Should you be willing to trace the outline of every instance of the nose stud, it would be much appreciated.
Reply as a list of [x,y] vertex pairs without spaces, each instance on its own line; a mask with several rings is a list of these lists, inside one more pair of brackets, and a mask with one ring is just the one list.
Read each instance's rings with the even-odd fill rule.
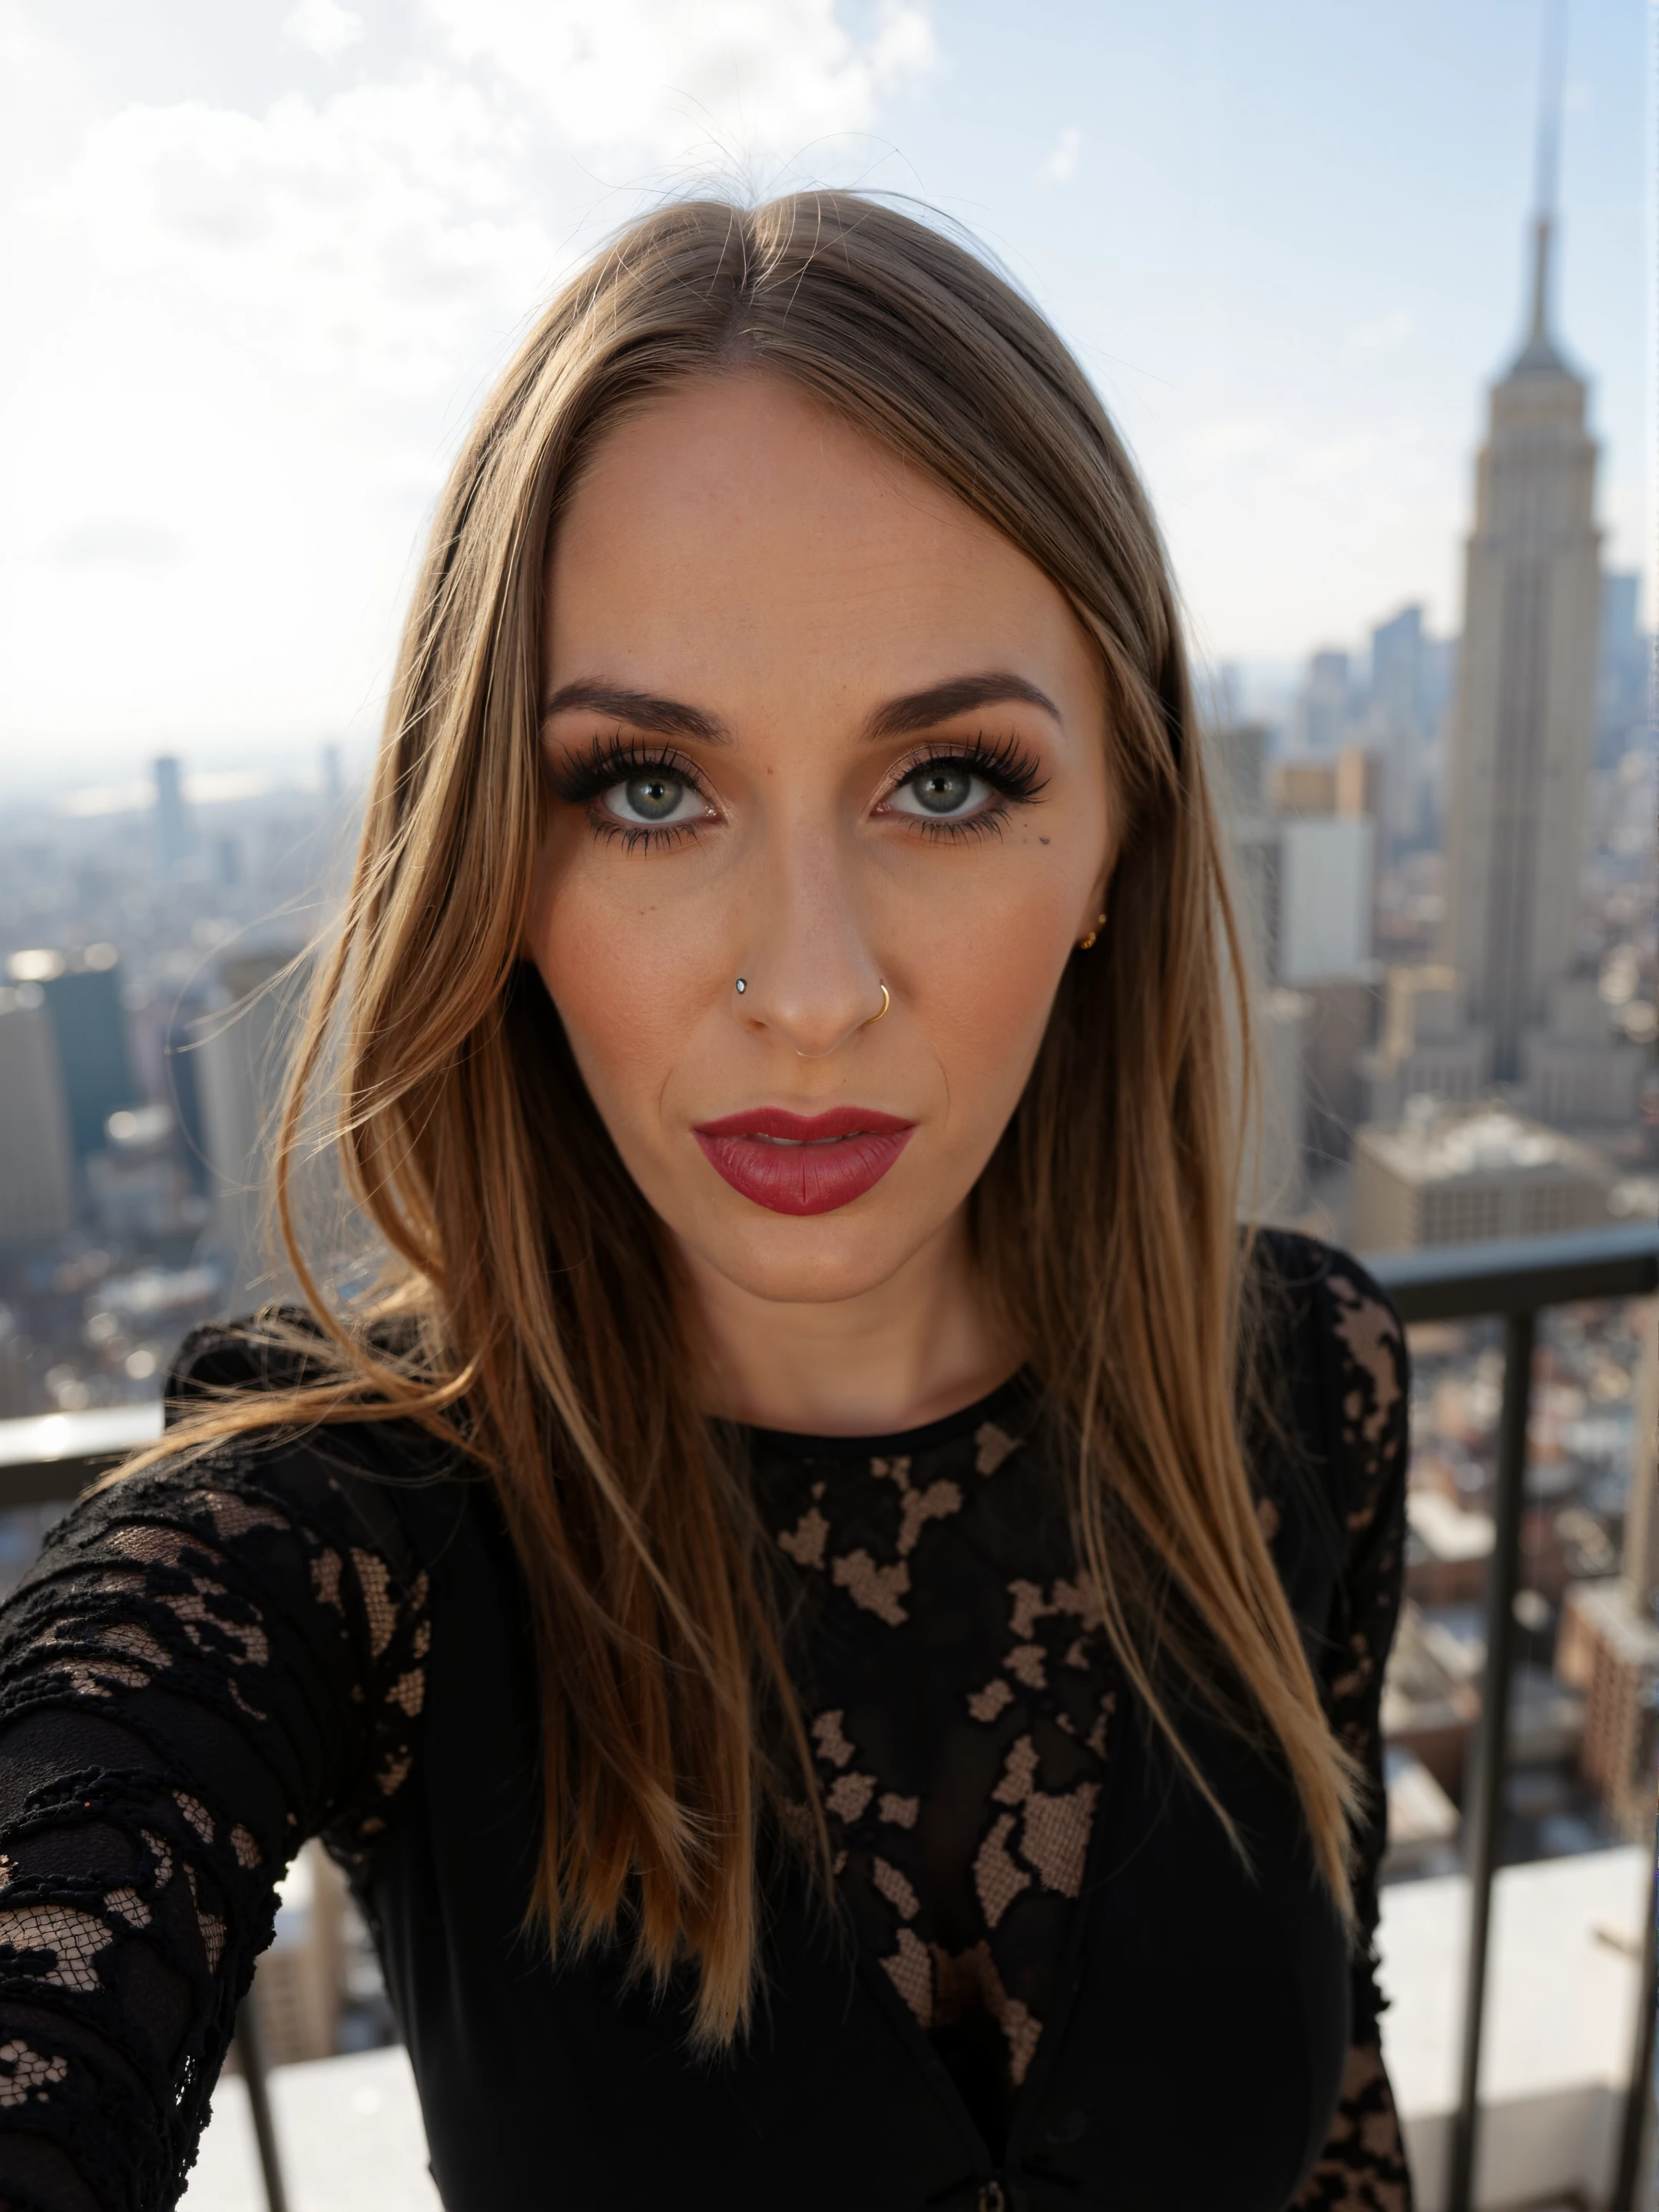
[[740,976],[736,981],[736,990],[738,996],[745,994],[748,988],[746,979]]

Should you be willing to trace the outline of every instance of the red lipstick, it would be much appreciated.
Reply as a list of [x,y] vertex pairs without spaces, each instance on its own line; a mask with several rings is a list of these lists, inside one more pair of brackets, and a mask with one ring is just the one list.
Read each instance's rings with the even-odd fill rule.
[[900,1117],[857,1107],[839,1107],[811,1117],[764,1106],[700,1125],[693,1132],[707,1158],[727,1183],[747,1199],[774,1212],[793,1216],[816,1215],[845,1206],[874,1186],[896,1161],[915,1125]]

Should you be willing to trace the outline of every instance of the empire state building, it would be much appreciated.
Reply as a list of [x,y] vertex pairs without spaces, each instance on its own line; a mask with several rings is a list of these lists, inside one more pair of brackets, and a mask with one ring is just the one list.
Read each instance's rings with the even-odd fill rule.
[[1488,437],[1478,458],[1474,522],[1467,550],[1465,622],[1450,750],[1451,793],[1443,961],[1458,974],[1470,1024],[1490,1038],[1492,1075],[1504,1083],[1534,1073],[1528,1036],[1560,1027],[1563,987],[1576,963],[1586,787],[1592,759],[1600,580],[1594,498],[1596,446],[1585,429],[1586,386],[1558,351],[1550,323],[1552,222],[1545,191],[1534,228],[1530,329],[1518,357],[1492,392]]

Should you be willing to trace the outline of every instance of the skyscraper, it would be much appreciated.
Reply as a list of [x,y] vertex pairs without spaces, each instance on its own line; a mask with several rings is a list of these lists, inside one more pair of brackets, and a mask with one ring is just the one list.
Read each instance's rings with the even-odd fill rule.
[[1344,650],[1323,649],[1310,655],[1304,687],[1297,700],[1295,719],[1298,750],[1316,755],[1332,755],[1343,743],[1353,708],[1348,655]]
[[40,983],[27,981],[15,987],[0,987],[0,1246],[51,1242],[71,1227],[75,1216],[75,1187],[67,1103],[52,1024]]
[[164,878],[173,878],[194,848],[191,825],[183,794],[180,762],[174,757],[161,757],[154,763],[155,798],[154,818],[158,868]]
[[272,1142],[295,1038],[296,1010],[306,981],[287,951],[246,952],[226,961],[222,969],[222,1004],[196,1024],[191,1054],[215,1209],[211,1248],[226,1276],[228,1310],[244,1313],[271,1294],[276,1279],[270,1273],[267,1236]]
[[79,950],[33,949],[17,952],[7,963],[10,982],[36,984],[43,992],[56,1039],[75,1158],[82,1160],[105,1146],[108,1115],[138,1103],[138,1091],[130,1054],[118,950],[108,944],[95,944]]
[[1371,635],[1371,712],[1367,738],[1383,755],[1384,843],[1389,855],[1412,849],[1424,842],[1428,813],[1424,754],[1426,737],[1422,607],[1413,605],[1374,629]]
[[1593,513],[1596,447],[1585,428],[1586,385],[1560,355],[1550,319],[1553,130],[1547,121],[1540,139],[1540,188],[1534,228],[1530,325],[1522,350],[1492,392],[1489,434],[1477,461],[1475,519],[1467,553],[1465,617],[1452,735],[1448,907],[1443,956],[1463,981],[1471,1022],[1492,1030],[1494,1074],[1502,1081],[1522,1075],[1525,1033],[1548,1023],[1552,988],[1571,974],[1577,953],[1583,812],[1595,724],[1600,595],[1599,541]]

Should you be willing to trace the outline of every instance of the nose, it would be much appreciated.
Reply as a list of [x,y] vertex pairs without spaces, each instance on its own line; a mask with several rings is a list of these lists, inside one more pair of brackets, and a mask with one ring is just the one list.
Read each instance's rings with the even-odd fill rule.
[[789,840],[769,858],[763,896],[750,912],[742,956],[745,989],[734,1001],[738,1017],[751,1031],[770,1035],[799,1057],[816,1060],[830,1056],[884,1012],[887,1000],[878,965],[866,939],[867,915],[861,912],[854,864],[831,834]]

